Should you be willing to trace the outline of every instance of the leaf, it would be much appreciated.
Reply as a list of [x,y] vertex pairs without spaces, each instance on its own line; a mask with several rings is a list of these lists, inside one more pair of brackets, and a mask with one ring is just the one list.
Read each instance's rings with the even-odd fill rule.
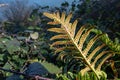
[[41,64],[38,62],[33,62],[35,63],[31,63],[28,67],[26,71],[26,74],[31,75],[38,75],[43,76],[49,73],[45,67]]
[[30,33],[30,37],[35,40],[36,39],[38,39],[39,35],[39,33],[37,32],[33,32],[35,33]]
[[4,44],[0,42],[0,48],[3,48],[1,49],[5,48]]
[[40,62],[48,71],[48,72],[53,74],[57,74],[61,72],[61,69],[54,65],[54,64],[46,62],[47,61],[42,61],[44,62]]
[[56,35],[51,38],[50,40],[63,39],[69,39],[67,35],[59,34],[61,35]]
[[71,41],[58,41],[54,42],[51,46],[53,47],[54,46],[62,45],[66,45],[66,46],[72,43]]
[[3,61],[4,59],[3,60],[4,54],[0,54],[0,61]]
[[59,28],[49,28],[48,31],[59,33],[65,33],[63,29]]
[[22,79],[21,79],[19,75],[14,75],[16,74],[13,75],[8,77],[6,80],[24,80]]
[[[105,35],[102,35],[100,39],[112,50],[117,54],[119,54],[120,52],[120,44],[118,40],[117,41],[115,40],[117,42],[114,42],[109,38],[107,34],[103,34]],[[102,34],[103,32],[101,30],[93,29],[92,32],[96,34]],[[117,44],[116,45],[116,43],[117,43]]]
[[12,68],[11,67],[11,66],[8,62],[4,64],[6,65],[3,66],[3,68],[8,69]]
[[12,54],[15,52],[20,50],[20,42],[18,40],[14,39],[12,40],[10,40],[5,43],[6,46],[9,53]]

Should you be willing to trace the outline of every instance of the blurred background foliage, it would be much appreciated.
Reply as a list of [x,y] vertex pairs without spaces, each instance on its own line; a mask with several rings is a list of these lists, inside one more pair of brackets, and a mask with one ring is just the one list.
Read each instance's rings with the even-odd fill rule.
[[[73,58],[72,58],[68,55],[62,58],[58,54],[54,54],[54,51],[51,49],[50,44],[49,38],[55,33],[51,33],[47,32],[47,28],[52,27],[46,23],[50,20],[44,16],[43,17],[43,12],[57,12],[57,11],[69,13],[72,12],[73,16],[72,21],[76,19],[78,19],[79,23],[78,24],[78,28],[84,24],[89,24],[94,25],[96,29],[92,31],[96,34],[104,33],[107,35],[104,35],[101,39],[104,43],[108,45],[109,48],[118,53],[108,60],[106,62],[102,68],[107,74],[107,78],[110,79],[115,79],[120,78],[120,25],[120,0],[74,0],[71,5],[67,1],[61,4],[61,6],[59,7],[41,6],[37,4],[31,6],[27,5],[28,1],[20,0],[22,1],[16,0],[12,2],[11,1],[10,5],[4,7],[4,10],[2,11],[3,17],[6,19],[0,21],[0,68],[1,68],[18,72],[34,76],[38,75],[55,79],[57,77],[58,80],[78,80],[81,78],[77,79],[76,77],[81,73],[77,73],[84,67],[84,63],[80,60]],[[3,79],[12,80],[21,80],[26,79],[30,80],[34,77],[31,77],[31,79],[26,76],[22,75],[22,76],[18,74],[18,75],[2,70],[0,70],[0,79],[5,80]],[[88,74],[85,75],[89,76]],[[93,75],[95,74],[90,74]]]

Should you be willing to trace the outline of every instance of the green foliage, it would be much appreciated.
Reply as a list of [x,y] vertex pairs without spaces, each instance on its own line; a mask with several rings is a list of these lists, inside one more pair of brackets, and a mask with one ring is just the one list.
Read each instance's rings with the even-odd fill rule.
[[[86,72],[84,76],[80,73],[74,74],[70,72],[67,73],[62,75],[63,74],[57,75],[57,80],[98,80],[96,76],[95,74],[91,72],[87,73]],[[106,80],[106,76],[101,76],[101,78],[99,80]],[[104,71],[103,74],[105,74]]]
[[9,77],[5,80],[24,80],[22,79],[21,79],[19,75],[13,75]]
[[[1,56],[1,60],[3,60],[1,61],[1,65],[5,65],[7,63],[11,64],[11,66],[14,64],[15,65],[17,66],[17,65],[21,65],[21,64],[18,64],[19,60],[18,56],[20,56],[20,55],[18,55],[21,52],[20,42],[17,39],[13,39],[12,37],[8,37],[6,36],[6,37],[3,37],[1,38],[1,41],[0,40],[1,48],[0,49],[1,49],[1,55],[3,55]],[[14,63],[12,63],[10,61],[15,61]],[[20,63],[22,63],[21,61]],[[22,55],[22,54],[21,55]],[[23,60],[22,60],[23,61]],[[2,62],[3,61],[3,62]],[[9,62],[10,62],[10,63]],[[24,63],[24,62],[23,63]]]
[[35,75],[45,76],[46,75],[49,73],[44,66],[43,66],[39,63],[37,62],[33,62],[35,63],[31,63],[28,67],[26,71],[26,74],[34,76]]
[[[120,54],[120,44],[118,38],[117,39],[116,37],[114,42],[109,38],[107,34],[103,34],[105,35],[101,36],[101,39],[107,46],[118,54]],[[97,34],[102,34],[102,31],[97,29],[94,29],[91,31]]]
[[[0,67],[4,68],[5,69],[9,69],[15,71],[21,72],[23,73],[26,69],[29,64],[29,60],[30,61],[34,62],[34,60],[45,60],[45,57],[44,59],[43,54],[48,54],[49,47],[47,43],[45,43],[45,40],[43,36],[44,36],[44,33],[40,33],[43,30],[38,26],[31,26],[29,27],[25,30],[21,32],[19,32],[16,34],[8,34],[10,35],[6,34],[8,33],[2,32],[3,35],[1,35],[0,42],[0,53],[1,51],[0,58]],[[11,76],[12,74],[8,72],[3,72],[1,73],[5,75],[5,77]],[[39,67],[36,71],[39,71]],[[38,32],[39,30],[40,32]],[[27,75],[29,75],[28,73]],[[33,70],[34,72],[34,69]],[[14,76],[13,77],[14,79]]]
[[48,72],[52,74],[56,74],[61,73],[61,69],[54,65],[54,64],[46,62],[47,61],[42,61],[44,62],[40,62],[48,71]]

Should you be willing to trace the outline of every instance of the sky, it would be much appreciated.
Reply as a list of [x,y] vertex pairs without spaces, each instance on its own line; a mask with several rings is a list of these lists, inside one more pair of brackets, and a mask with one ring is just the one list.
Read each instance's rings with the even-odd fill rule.
[[31,0],[31,3],[33,1],[35,3],[39,3],[37,4],[43,5],[56,6],[60,6],[62,2],[68,1],[69,3],[73,3],[71,2],[75,0],[33,0],[35,1]]
[[[60,7],[61,3],[65,2],[65,1],[69,2],[70,5],[74,0],[28,0],[30,5],[39,4],[37,5],[45,6],[49,6],[56,7]],[[2,3],[7,4],[9,5],[10,1],[11,2],[16,0],[0,0],[0,4],[4,4]],[[1,18],[2,7],[0,7],[0,16]],[[79,0],[75,0],[77,1]],[[25,0],[23,0],[23,1],[24,1]]]
[[[32,4],[36,3],[42,6],[48,6],[46,5],[51,6],[60,6],[61,4],[62,3],[66,1],[70,3],[70,4],[75,0],[29,0],[30,4]],[[15,0],[0,0],[0,2],[5,3],[7,3],[10,4],[8,3]]]

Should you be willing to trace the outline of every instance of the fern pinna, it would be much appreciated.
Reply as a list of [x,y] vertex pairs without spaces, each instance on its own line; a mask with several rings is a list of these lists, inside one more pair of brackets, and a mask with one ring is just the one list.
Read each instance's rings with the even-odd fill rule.
[[[93,45],[97,42],[100,36],[101,35],[96,35],[89,39],[89,40],[86,45],[84,45],[88,37],[90,37],[90,33],[92,29],[90,26],[90,28],[86,28],[83,26],[78,30],[76,30],[76,28],[78,21],[76,20],[72,23],[70,22],[72,15],[73,14],[69,14],[67,17],[64,12],[63,14],[62,12],[61,16],[59,12],[57,12],[52,14],[50,13],[45,12],[44,15],[51,19],[53,19],[53,21],[47,23],[53,25],[58,25],[59,23],[60,27],[56,27],[50,28],[47,30],[49,31],[57,33],[57,34],[50,39],[51,40],[54,42],[50,45],[55,48],[55,52],[58,53],[62,52],[67,53],[70,55],[76,56],[82,58],[83,62],[84,61],[86,65],[86,67],[80,71],[82,74],[83,75],[87,72],[92,70],[98,78],[98,79],[103,75],[103,71],[101,71],[101,67],[104,62],[115,53],[109,50],[105,50],[101,51],[106,45],[102,43],[103,44],[99,45],[95,48],[93,50],[91,49]],[[97,63],[98,61],[99,63],[99,64]]]

